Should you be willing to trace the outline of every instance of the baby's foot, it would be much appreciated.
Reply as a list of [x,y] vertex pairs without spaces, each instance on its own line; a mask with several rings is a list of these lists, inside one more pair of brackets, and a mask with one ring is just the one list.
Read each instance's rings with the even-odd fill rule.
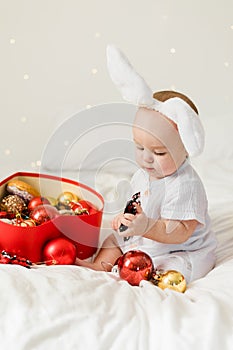
[[102,266],[100,264],[100,266],[93,262],[87,261],[77,258],[76,257],[75,265],[81,266],[92,269],[93,270],[104,270]]

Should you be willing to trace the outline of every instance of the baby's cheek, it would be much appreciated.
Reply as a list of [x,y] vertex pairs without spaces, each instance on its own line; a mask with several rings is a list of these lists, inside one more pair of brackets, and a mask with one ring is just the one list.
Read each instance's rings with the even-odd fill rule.
[[165,176],[169,175],[173,173],[177,170],[176,168],[175,161],[172,159],[164,159],[161,163],[160,165],[163,172]]

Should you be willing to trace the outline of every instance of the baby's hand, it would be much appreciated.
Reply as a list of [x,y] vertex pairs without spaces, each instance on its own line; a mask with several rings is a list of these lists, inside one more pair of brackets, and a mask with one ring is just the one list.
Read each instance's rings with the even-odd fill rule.
[[128,226],[133,219],[134,217],[135,219],[135,215],[132,214],[122,213],[118,215],[113,219],[112,223],[112,227],[114,230],[118,230],[121,225],[122,224],[126,226]]
[[[141,206],[136,203],[135,202],[135,206],[137,211],[136,215],[130,214],[126,214],[121,214],[121,223],[128,227],[128,229],[122,232],[118,231],[119,235],[124,237],[131,236],[141,236],[145,234],[148,229],[149,225],[149,219],[142,210]],[[123,215],[123,219],[122,216],[122,215]]]
[[[135,219],[135,215],[130,213],[120,213],[122,214],[118,214],[113,220],[112,223],[112,227],[114,230],[118,230],[122,224],[123,225],[127,227],[128,227],[131,222]],[[141,206],[136,202],[133,203],[133,204],[136,209],[136,213],[141,213],[142,211]]]

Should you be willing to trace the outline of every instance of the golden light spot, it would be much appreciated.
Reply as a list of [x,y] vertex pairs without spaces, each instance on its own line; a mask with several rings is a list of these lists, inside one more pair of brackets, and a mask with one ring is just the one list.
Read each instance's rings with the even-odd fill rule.
[[91,71],[91,72],[93,75],[97,74],[98,70],[95,68],[94,67]]
[[27,122],[27,118],[25,117],[21,117],[20,120],[22,123],[26,123]]
[[4,154],[5,152],[6,157],[7,156],[11,154],[11,150],[9,149],[5,149]]

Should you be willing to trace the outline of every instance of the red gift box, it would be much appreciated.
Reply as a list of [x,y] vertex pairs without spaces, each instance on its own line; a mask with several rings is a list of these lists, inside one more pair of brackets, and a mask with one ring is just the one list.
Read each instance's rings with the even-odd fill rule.
[[32,227],[22,227],[16,226],[0,221],[0,249],[26,258],[34,262],[41,262],[43,249],[46,244],[52,239],[59,237],[65,237],[72,241],[76,246],[77,250],[77,257],[84,259],[91,257],[97,250],[104,203],[103,197],[94,190],[87,186],[78,182],[64,178],[43,174],[23,172],[19,172],[12,175],[0,182],[0,199],[7,195],[6,186],[10,180],[21,180],[32,186],[39,191],[40,195],[44,197],[51,197],[56,198],[62,193],[66,191],[72,192],[81,198],[93,204],[96,210],[88,215],[60,215],[51,220],[44,223],[38,226]]

